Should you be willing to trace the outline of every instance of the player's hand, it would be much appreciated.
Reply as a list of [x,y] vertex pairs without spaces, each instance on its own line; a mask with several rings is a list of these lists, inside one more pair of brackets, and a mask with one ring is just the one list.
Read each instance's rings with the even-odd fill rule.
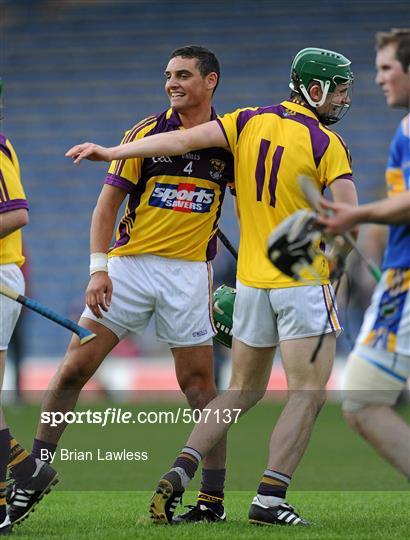
[[82,144],[74,146],[66,152],[65,156],[73,158],[73,162],[78,165],[83,159],[87,159],[93,161],[105,161],[109,162],[112,161],[111,154],[111,149],[92,143],[87,142]]
[[102,272],[97,272],[91,276],[85,295],[85,300],[87,305],[95,316],[99,319],[103,317],[101,310],[107,312],[111,302],[113,287],[112,282],[107,272],[100,271]]
[[345,232],[355,228],[358,222],[357,217],[357,207],[342,203],[335,203],[322,198],[320,201],[320,206],[327,212],[324,214],[320,214],[317,219],[317,222],[321,225],[325,227],[324,232],[333,235],[342,234]]

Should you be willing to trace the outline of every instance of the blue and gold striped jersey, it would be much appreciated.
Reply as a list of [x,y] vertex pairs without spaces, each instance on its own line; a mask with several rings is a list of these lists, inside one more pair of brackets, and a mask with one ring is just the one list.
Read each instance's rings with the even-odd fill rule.
[[[401,122],[397,129],[391,144],[389,158],[386,173],[386,179],[388,196],[391,197],[404,192],[410,190],[410,113]],[[383,269],[394,268],[399,269],[410,268],[410,225],[390,225],[388,240],[383,262]]]
[[[109,256],[133,255],[147,253],[172,258],[199,261],[212,260],[216,253],[216,233],[220,217],[226,186],[233,182],[233,158],[230,152],[221,148],[210,148],[192,152],[179,156],[165,156],[149,158],[136,158],[115,161],[111,163],[105,183],[121,188],[129,193],[129,198],[125,213],[118,226],[115,245]],[[182,129],[179,115],[171,109],[145,119],[127,132],[122,142],[129,142],[158,133]],[[212,109],[212,120],[217,117]]]

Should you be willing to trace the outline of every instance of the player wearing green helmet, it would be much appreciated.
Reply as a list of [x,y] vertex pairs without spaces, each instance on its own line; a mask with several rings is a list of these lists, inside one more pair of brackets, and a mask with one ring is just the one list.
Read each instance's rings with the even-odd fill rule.
[[[341,54],[330,50],[310,47],[300,50],[292,61],[289,86],[295,95],[300,95],[307,104],[315,110],[321,122],[326,125],[334,124],[341,119],[348,110],[350,105],[350,100],[339,102],[331,100],[326,108],[326,99],[329,94],[334,94],[341,90],[347,92],[352,88],[353,74],[351,70],[351,61]],[[320,84],[321,94],[316,100],[310,91],[313,84]]]

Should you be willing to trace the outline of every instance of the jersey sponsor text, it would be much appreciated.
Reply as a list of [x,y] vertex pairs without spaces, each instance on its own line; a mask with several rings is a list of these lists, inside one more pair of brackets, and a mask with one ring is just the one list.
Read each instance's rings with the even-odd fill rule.
[[202,213],[209,212],[215,196],[215,192],[211,189],[201,188],[192,183],[164,184],[157,182],[153,191],[150,197],[149,204],[152,206],[182,212],[197,212]]

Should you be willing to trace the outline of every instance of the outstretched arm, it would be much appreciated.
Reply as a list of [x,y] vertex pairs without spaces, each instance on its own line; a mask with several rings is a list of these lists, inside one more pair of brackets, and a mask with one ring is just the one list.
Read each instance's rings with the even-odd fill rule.
[[180,155],[190,151],[213,147],[227,147],[227,142],[221,129],[216,121],[211,121],[186,130],[178,130],[167,133],[162,133],[142,138],[136,141],[109,148],[104,147],[91,143],[84,143],[73,147],[64,155],[73,158],[74,163],[78,164],[84,159],[95,161],[109,161],[126,159],[136,157],[150,157]]
[[349,230],[362,223],[395,224],[410,224],[410,193],[404,193],[396,196],[356,207],[341,203],[332,203],[323,199],[321,202],[323,208],[331,210],[333,215],[320,217],[318,221],[327,227],[326,232],[334,234],[339,234]]

